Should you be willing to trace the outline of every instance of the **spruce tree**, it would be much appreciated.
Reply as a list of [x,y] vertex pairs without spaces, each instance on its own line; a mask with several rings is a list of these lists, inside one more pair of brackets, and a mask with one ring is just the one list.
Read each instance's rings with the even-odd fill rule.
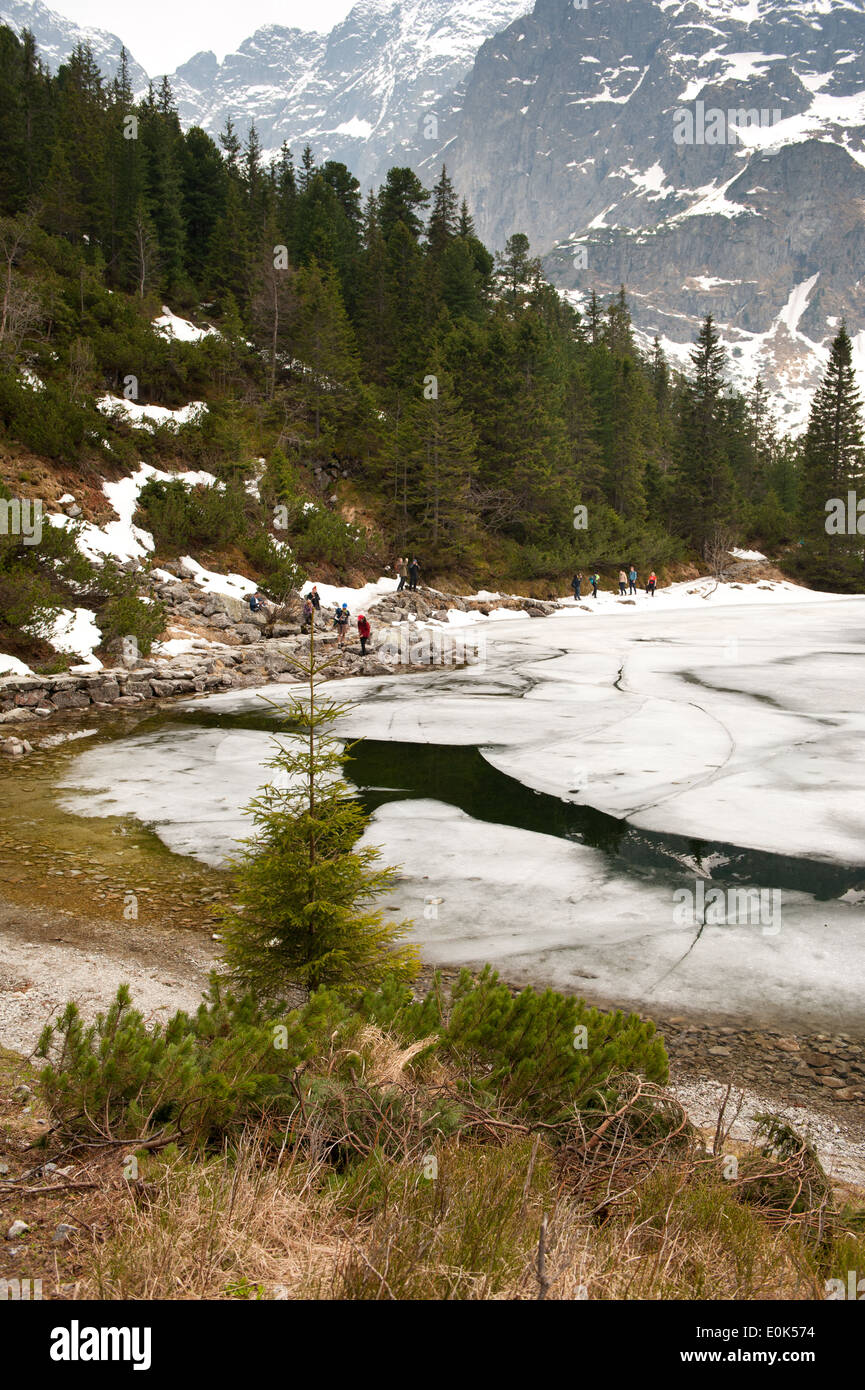
[[461,203],[458,227],[458,234],[461,238],[468,239],[472,239],[476,238],[476,230],[474,220],[470,212],[467,202],[464,198]]
[[225,153],[225,159],[229,172],[233,174],[239,174],[242,147],[242,143],[235,129],[233,121],[229,116],[224,131],[220,133],[219,140]]
[[615,423],[609,443],[606,484],[608,498],[615,511],[626,520],[644,521],[646,513],[644,479],[648,456],[646,438],[650,417],[648,402],[648,388],[644,378],[632,359],[625,357],[616,362],[612,398],[612,417]]
[[524,304],[530,292],[540,278],[541,268],[540,259],[530,256],[530,241],[524,233],[515,233],[506,242],[504,253],[497,253],[496,258],[496,275],[500,285],[503,297],[515,308]]
[[455,559],[461,553],[469,516],[469,495],[476,464],[476,443],[472,427],[455,394],[452,378],[444,369],[442,350],[436,349],[431,355],[423,385],[417,387],[401,420],[400,433],[400,453],[425,543],[437,554],[446,545],[449,559]]
[[659,412],[668,409],[670,395],[670,375],[669,366],[659,338],[655,335],[653,342],[650,370],[652,389]]
[[682,396],[677,445],[677,463],[675,484],[676,528],[701,552],[711,544],[719,529],[729,524],[732,511],[733,482],[729,464],[725,426],[726,410],[724,401],[726,357],[711,313],[702,324],[697,343],[691,354],[693,369],[685,384]]
[[593,346],[601,342],[603,330],[603,310],[599,299],[595,290],[592,290],[586,313],[589,326],[589,340]]
[[390,974],[408,981],[417,971],[416,952],[403,942],[409,923],[388,923],[374,903],[394,886],[396,870],[380,866],[380,851],[358,843],[369,821],[342,775],[349,755],[332,731],[347,707],[319,698],[315,681],[325,677],[334,659],[317,656],[313,618],[307,658],[294,661],[307,686],[304,696],[295,696],[284,709],[285,731],[269,764],[277,776],[249,806],[255,829],[235,867],[237,906],[228,913],[223,933],[227,968],[234,981],[263,999],[281,999],[292,986],[302,985],[311,992],[322,987],[364,989],[377,986]]
[[417,240],[423,232],[423,222],[419,211],[428,205],[431,196],[411,169],[394,167],[388,172],[385,183],[379,194],[379,215],[384,238],[388,241],[399,223],[408,231],[413,239]]
[[832,345],[828,367],[814,399],[803,449],[801,512],[805,535],[805,564],[810,581],[828,588],[861,589],[865,576],[865,533],[865,517],[853,516],[855,530],[850,526],[849,495],[854,495],[854,510],[859,504],[865,479],[865,453],[863,449],[862,399],[857,388],[852,358],[852,341],[843,323]]
[[743,490],[752,501],[764,496],[767,488],[767,479],[774,462],[778,443],[778,433],[769,394],[762,376],[758,375],[747,399],[748,435],[750,450],[750,473],[743,483]]
[[323,435],[333,444],[335,435],[356,416],[361,390],[356,342],[342,299],[336,274],[331,268],[323,271],[314,260],[299,271],[295,282],[299,305],[297,323],[292,337],[294,353],[300,364],[297,387],[311,414],[315,440],[319,441]]
[[448,176],[446,166],[443,165],[440,177],[433,190],[433,201],[427,229],[427,236],[430,252],[438,258],[459,232],[458,201],[452,182]]
[[200,286],[204,285],[214,232],[224,209],[228,182],[228,173],[224,162],[214,141],[200,128],[194,127],[186,133],[181,152],[182,200],[185,229],[185,263],[187,274]]
[[363,223],[363,253],[360,260],[358,283],[355,301],[359,340],[369,377],[377,386],[384,386],[386,379],[386,371],[392,360],[396,335],[389,290],[389,263],[388,250],[382,234],[378,213],[378,203],[375,194],[369,193],[365,207]]
[[307,144],[302,151],[301,160],[301,167],[298,179],[298,185],[301,193],[305,193],[308,189],[315,173],[315,163],[312,148]]

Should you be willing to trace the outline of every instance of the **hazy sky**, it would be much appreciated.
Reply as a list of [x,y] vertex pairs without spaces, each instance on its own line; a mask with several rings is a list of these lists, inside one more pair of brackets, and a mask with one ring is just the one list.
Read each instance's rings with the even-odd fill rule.
[[245,0],[240,4],[226,0],[144,0],[141,4],[118,5],[116,0],[46,0],[48,7],[79,23],[101,28],[119,35],[134,56],[151,75],[173,70],[198,51],[212,49],[220,59],[263,24],[274,23],[309,30],[329,31],[352,8],[353,0]]

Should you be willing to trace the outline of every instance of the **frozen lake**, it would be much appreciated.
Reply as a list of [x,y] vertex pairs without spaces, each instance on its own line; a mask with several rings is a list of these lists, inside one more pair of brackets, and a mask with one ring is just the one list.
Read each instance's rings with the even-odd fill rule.
[[[484,625],[485,660],[460,672],[436,669],[406,678],[340,681],[333,694],[356,702],[342,730],[368,740],[352,772],[375,811],[370,837],[404,874],[387,903],[413,920],[427,959],[450,964],[493,962],[507,977],[584,991],[592,999],[701,1014],[865,1033],[865,712],[865,599],[804,598],[788,592],[746,603],[664,604],[563,611],[548,619],[505,618]],[[173,850],[222,864],[246,829],[242,809],[265,779],[270,715],[255,691],[216,696],[158,718],[143,733],[82,751],[67,776],[66,806],[84,815],[130,814],[151,825]]]

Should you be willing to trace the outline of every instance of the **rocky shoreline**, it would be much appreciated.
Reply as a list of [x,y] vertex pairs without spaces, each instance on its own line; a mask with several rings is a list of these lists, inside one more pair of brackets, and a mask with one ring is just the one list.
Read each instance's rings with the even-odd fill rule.
[[[92,672],[0,677],[0,752],[17,757],[33,750],[26,733],[58,715],[77,715],[89,710],[123,709],[163,700],[265,685],[296,675],[295,659],[308,654],[310,640],[302,633],[299,615],[290,608],[272,616],[253,612],[240,599],[204,593],[194,584],[179,577],[168,580],[148,576],[153,596],[166,604],[169,639],[184,645],[184,651],[175,655],[125,659],[122,664]],[[491,600],[468,600],[426,589],[418,593],[389,594],[371,607],[374,634],[371,652],[363,657],[356,641],[339,650],[332,627],[333,611],[323,607],[316,641],[332,656],[326,679],[395,674],[439,664],[458,666],[471,659],[471,642],[460,629],[441,629],[434,646],[428,641],[393,641],[393,628],[404,624],[411,633],[414,623],[446,622],[449,609],[485,614],[501,607],[542,618],[556,610],[557,603],[508,597]],[[13,726],[8,737],[2,737],[2,726]]]

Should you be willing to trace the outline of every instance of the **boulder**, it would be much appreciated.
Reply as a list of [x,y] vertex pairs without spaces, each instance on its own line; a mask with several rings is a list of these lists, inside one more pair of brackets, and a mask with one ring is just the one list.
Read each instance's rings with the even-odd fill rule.
[[32,752],[32,746],[27,740],[19,739],[15,737],[11,737],[4,739],[0,739],[0,754],[11,757],[20,757]]
[[34,711],[26,708],[17,707],[0,714],[0,724],[9,724],[30,721],[37,717]]

